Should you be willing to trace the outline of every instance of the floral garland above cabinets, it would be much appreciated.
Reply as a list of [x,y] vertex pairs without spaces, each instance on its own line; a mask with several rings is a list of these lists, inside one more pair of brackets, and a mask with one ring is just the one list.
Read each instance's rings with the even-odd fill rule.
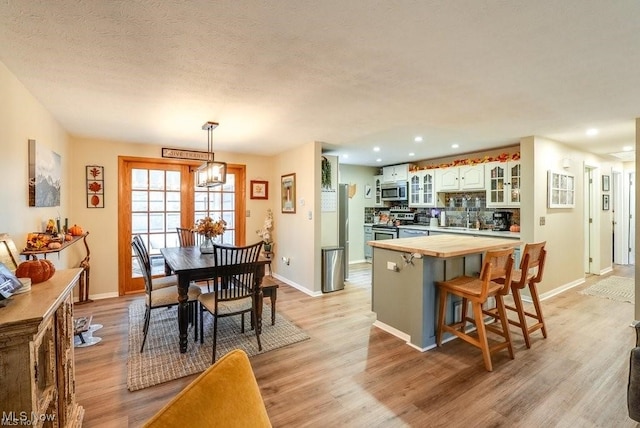
[[497,156],[486,156],[479,158],[468,158],[455,160],[449,163],[431,164],[414,167],[413,171],[431,169],[452,167],[464,165],[473,165],[486,163],[493,162],[499,162],[516,161],[520,159],[520,154],[521,153],[517,152],[512,154],[503,153]]

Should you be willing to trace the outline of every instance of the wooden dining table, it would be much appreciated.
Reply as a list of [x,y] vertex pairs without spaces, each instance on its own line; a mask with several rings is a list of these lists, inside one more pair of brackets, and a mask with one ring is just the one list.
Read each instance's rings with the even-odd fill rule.
[[[216,265],[214,254],[201,254],[198,246],[190,246],[186,247],[175,247],[159,249],[165,260],[165,271],[167,275],[176,274],[178,281],[178,319],[180,352],[185,353],[187,349],[188,337],[188,289],[191,282],[208,279],[224,274],[225,264]],[[260,332],[262,328],[262,306],[263,294],[260,286],[265,272],[265,266],[271,263],[269,258],[260,257],[258,261],[260,266],[256,279],[256,324],[255,328]]]

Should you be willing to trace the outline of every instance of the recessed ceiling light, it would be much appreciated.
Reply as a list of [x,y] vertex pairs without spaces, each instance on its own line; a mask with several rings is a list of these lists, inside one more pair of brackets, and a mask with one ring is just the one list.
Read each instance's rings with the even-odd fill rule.
[[421,136],[416,136],[414,139],[415,142],[421,142],[423,141],[423,137]]
[[623,151],[632,151],[633,149],[633,147],[631,146],[624,146],[623,149]]
[[598,135],[599,131],[598,129],[594,128],[589,128],[591,129],[587,129],[586,134],[588,136],[593,136]]
[[373,150],[374,152],[378,152],[380,151],[380,147],[374,147]]
[[413,152],[411,152],[407,155],[411,157],[416,155],[415,154],[414,152]]
[[380,158],[376,159],[376,162],[381,162],[382,160],[383,159]]
[[450,146],[455,149],[459,148],[459,144],[455,143]]

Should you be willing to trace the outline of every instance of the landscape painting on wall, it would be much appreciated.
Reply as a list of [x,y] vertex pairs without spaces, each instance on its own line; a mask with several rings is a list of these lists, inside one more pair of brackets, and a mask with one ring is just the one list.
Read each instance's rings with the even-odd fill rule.
[[38,207],[51,207],[60,206],[61,159],[60,155],[52,151],[41,145],[36,144],[36,140],[29,140],[29,206]]

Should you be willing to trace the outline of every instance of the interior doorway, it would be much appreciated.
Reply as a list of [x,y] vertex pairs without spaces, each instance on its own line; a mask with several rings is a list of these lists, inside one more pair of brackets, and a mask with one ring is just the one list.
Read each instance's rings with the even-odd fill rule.
[[584,272],[587,274],[599,274],[599,269],[595,268],[599,265],[598,254],[599,239],[597,239],[598,235],[596,229],[596,203],[597,199],[595,194],[596,188],[594,184],[594,179],[596,168],[591,166],[585,165],[584,170],[584,192],[583,196],[584,204],[584,235],[585,239],[584,244]]

